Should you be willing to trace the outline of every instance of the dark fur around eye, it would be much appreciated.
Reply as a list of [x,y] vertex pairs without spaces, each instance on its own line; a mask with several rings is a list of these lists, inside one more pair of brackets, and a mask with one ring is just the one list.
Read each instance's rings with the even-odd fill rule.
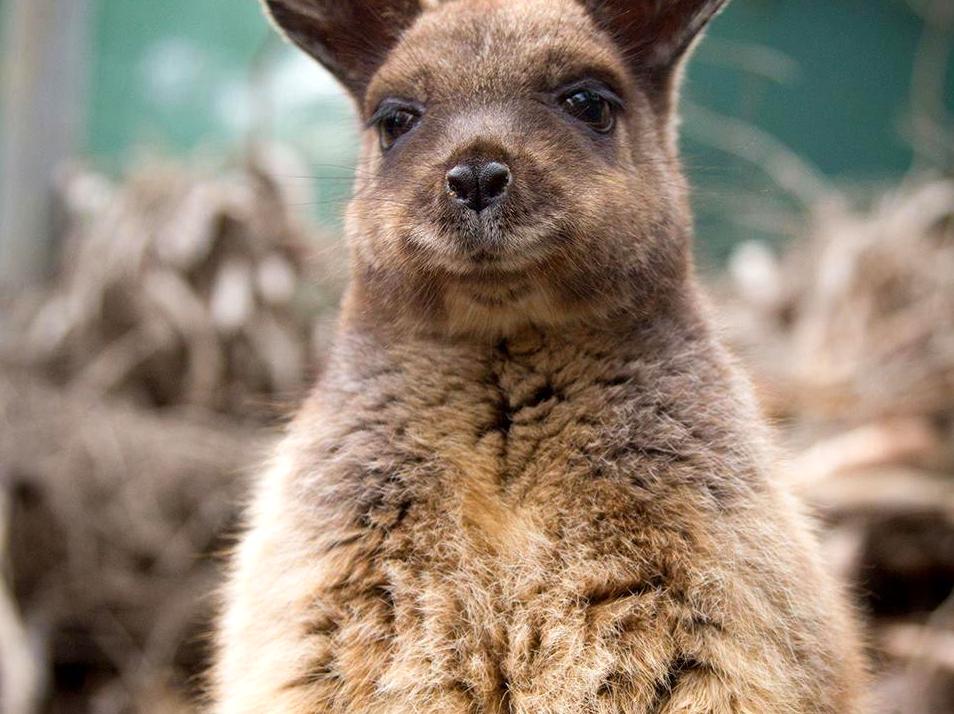
[[560,106],[567,114],[584,123],[599,133],[609,133],[615,126],[616,108],[609,98],[593,89],[587,88],[575,88],[561,96]]
[[377,127],[379,133],[382,150],[389,150],[402,137],[414,129],[420,121],[422,114],[420,108],[412,104],[395,101],[384,101],[370,120],[369,125]]

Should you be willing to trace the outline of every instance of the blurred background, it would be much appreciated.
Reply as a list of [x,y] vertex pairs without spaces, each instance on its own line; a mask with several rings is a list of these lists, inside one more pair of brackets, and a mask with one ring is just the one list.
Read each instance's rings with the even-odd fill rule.
[[[339,226],[352,179],[356,140],[352,108],[330,77],[271,33],[255,0],[0,0],[0,712],[187,712],[196,709],[222,555],[233,537],[244,483],[323,364],[347,270]],[[731,345],[752,373],[760,398],[790,456],[785,475],[821,515],[827,560],[849,582],[862,611],[885,711],[911,714],[954,711],[954,0],[735,0],[700,48],[687,79],[683,146],[697,209],[699,263]]]

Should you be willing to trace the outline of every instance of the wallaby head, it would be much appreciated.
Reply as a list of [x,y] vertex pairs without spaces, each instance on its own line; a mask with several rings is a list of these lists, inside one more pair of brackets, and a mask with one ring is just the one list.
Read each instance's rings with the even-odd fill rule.
[[550,324],[604,318],[622,310],[642,312],[680,293],[690,262],[690,218],[675,148],[674,116],[681,66],[696,37],[727,0],[288,0],[265,0],[273,18],[290,38],[334,73],[354,98],[365,125],[355,194],[347,219],[355,272],[346,309],[350,319],[407,328],[500,335],[529,323]]

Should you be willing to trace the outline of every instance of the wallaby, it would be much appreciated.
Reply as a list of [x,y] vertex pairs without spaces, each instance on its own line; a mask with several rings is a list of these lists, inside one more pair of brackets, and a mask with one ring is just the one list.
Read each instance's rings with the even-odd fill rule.
[[353,97],[365,127],[353,201],[346,215],[353,267],[333,355],[256,490],[225,592],[210,694],[216,712],[523,714],[629,713],[640,714],[850,714],[863,711],[864,665],[848,606],[824,569],[809,521],[775,476],[775,459],[747,383],[713,334],[694,276],[687,186],[676,153],[676,102],[684,59],[723,0],[266,0],[271,16],[288,37],[336,75]]

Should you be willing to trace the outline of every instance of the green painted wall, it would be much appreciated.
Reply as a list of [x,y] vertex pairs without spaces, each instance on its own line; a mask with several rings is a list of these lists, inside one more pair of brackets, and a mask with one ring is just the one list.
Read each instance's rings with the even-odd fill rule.
[[[779,140],[823,174],[837,181],[862,184],[895,180],[911,167],[913,152],[906,140],[910,85],[916,51],[925,28],[904,0],[737,0],[717,22],[691,68],[687,92],[690,105],[695,104],[750,123]],[[710,255],[722,257],[739,237],[773,238],[772,231],[753,227],[753,220],[736,221],[739,212],[763,202],[766,212],[785,214],[786,197],[758,168],[694,139],[703,127],[689,110],[683,151],[698,190],[696,203],[701,235],[706,238]],[[954,108],[954,67],[947,66],[945,104]]]
[[237,135],[218,103],[224,88],[243,82],[249,66],[267,34],[257,4],[249,0],[95,0],[94,9],[95,46],[92,61],[91,124],[88,149],[97,156],[121,160],[136,144],[149,144],[173,150],[190,149],[202,143],[234,140]]
[[[921,23],[902,0],[743,0],[734,4],[720,20],[712,36],[718,47],[703,45],[692,75],[691,94],[695,101],[746,119],[776,135],[830,175],[867,176],[889,174],[906,168],[912,155],[898,132],[903,119],[916,44],[921,32]],[[751,72],[738,72],[714,63],[725,56],[724,43],[760,43],[794,60],[793,73],[776,81],[760,80]]]

